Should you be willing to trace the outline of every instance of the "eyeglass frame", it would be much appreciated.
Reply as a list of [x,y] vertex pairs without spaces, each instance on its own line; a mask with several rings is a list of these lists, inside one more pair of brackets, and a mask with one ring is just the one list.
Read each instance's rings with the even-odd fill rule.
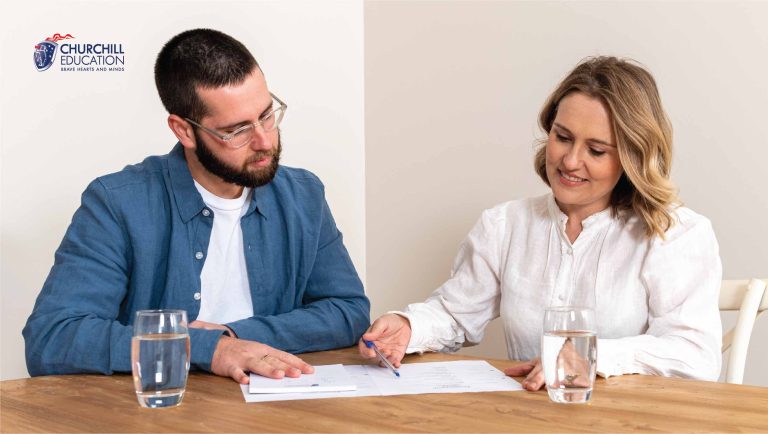
[[[228,134],[222,134],[214,130],[204,126],[197,122],[189,118],[185,117],[182,119],[199,128],[217,138],[225,142],[231,149],[240,149],[248,143],[246,142],[239,146],[234,146],[230,143],[235,136],[252,127],[255,129],[258,125],[266,132],[270,132],[277,128],[283,117],[287,109],[287,104],[275,95],[270,92],[271,97],[281,105],[279,107],[275,108],[265,115],[260,117],[255,123],[249,123],[238,128],[234,131]],[[269,130],[266,130],[261,122],[261,119],[274,115],[276,111],[281,111],[279,119],[276,120],[273,128]]]

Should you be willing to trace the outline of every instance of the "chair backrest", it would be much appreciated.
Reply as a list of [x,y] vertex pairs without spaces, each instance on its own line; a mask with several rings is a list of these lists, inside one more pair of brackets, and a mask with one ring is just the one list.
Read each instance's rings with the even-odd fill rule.
[[742,384],[748,347],[755,320],[768,309],[768,291],[766,291],[766,280],[752,279],[748,280],[726,280],[722,282],[719,304],[720,311],[739,311],[736,326],[724,334],[722,350],[724,352],[730,349],[730,353],[728,358],[725,379],[726,383]]

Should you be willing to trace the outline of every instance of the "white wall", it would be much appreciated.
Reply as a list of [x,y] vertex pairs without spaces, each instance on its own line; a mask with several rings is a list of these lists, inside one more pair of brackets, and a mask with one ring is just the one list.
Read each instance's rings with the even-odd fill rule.
[[[546,96],[582,57],[600,54],[626,56],[642,61],[654,74],[675,129],[675,157],[672,176],[686,205],[712,219],[720,244],[725,278],[768,277],[768,197],[765,188],[768,135],[764,127],[768,116],[768,2],[522,2],[439,1],[431,2],[367,1],[365,6],[367,283],[374,316],[423,299],[447,278],[457,247],[484,209],[503,201],[540,194],[547,188],[532,171],[533,141],[539,134],[535,121]],[[754,332],[744,383],[768,386],[768,371],[760,368],[768,363],[768,319],[762,317]],[[501,326],[497,320],[481,345],[463,352],[506,358]]]
[[[205,26],[226,32],[249,47],[263,68],[270,88],[290,106],[283,124],[284,164],[312,169],[325,183],[328,199],[356,267],[365,278],[363,75],[363,5],[361,1],[270,1],[248,2],[203,1],[138,1],[82,2],[68,1],[4,2],[2,6],[2,52],[0,56],[0,143],[2,147],[2,213],[0,299],[2,317],[0,380],[27,376],[21,330],[53,261],[53,255],[89,181],[152,155],[167,153],[176,141],[166,124],[166,114],[157,95],[153,75],[154,60],[163,43],[182,30]],[[122,42],[126,56],[126,72],[62,72],[54,68],[39,73],[32,62],[34,45],[55,33],[71,33],[79,42]]]

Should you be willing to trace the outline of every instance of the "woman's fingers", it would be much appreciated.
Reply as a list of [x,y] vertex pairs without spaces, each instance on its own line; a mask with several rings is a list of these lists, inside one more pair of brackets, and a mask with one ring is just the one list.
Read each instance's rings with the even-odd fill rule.
[[521,363],[515,366],[508,368],[504,368],[504,373],[509,376],[515,377],[524,376],[530,373],[530,372],[534,367],[536,363],[536,359],[530,361]]
[[522,383],[522,386],[527,390],[532,391],[536,391],[540,389],[544,386],[545,379],[542,367],[540,360],[537,359],[535,365],[526,378]]
[[363,335],[361,339],[358,343],[359,352],[362,357],[368,359],[374,359],[378,357],[374,349],[369,346],[363,341],[374,342],[380,352],[392,363],[399,366],[401,360],[405,353],[410,337],[410,325],[406,318],[394,314],[386,314],[376,320]]
[[544,384],[545,380],[540,360],[538,359],[534,359],[528,362],[524,362],[512,367],[504,369],[504,373],[509,376],[515,377],[526,376],[526,377],[521,384],[526,390],[533,391],[539,390]]

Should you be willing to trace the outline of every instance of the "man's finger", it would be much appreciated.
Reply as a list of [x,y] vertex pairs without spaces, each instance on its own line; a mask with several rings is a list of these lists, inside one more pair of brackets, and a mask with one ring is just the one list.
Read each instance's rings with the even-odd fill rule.
[[196,320],[188,324],[190,328],[200,328],[208,330],[227,330],[227,327],[222,325],[203,321]]
[[298,369],[301,373],[306,374],[310,374],[314,372],[314,367],[311,365],[305,362],[300,358],[294,355],[280,351],[276,351],[267,354],[269,358],[274,358],[279,361],[290,367]]
[[249,384],[249,376],[241,369],[236,366],[232,366],[230,373],[230,377],[234,379],[237,383],[242,384]]
[[270,365],[273,369],[280,370],[284,372],[286,376],[296,378],[294,377],[299,377],[302,373],[300,369],[292,366],[276,357],[272,357],[268,355],[266,355],[260,360]]
[[250,358],[247,362],[247,367],[250,372],[269,378],[280,379],[285,378],[285,371],[275,367],[267,360],[264,359],[271,356],[265,355],[266,356]]
[[204,324],[200,321],[197,320],[190,322],[188,325],[189,328],[203,328],[204,326]]

